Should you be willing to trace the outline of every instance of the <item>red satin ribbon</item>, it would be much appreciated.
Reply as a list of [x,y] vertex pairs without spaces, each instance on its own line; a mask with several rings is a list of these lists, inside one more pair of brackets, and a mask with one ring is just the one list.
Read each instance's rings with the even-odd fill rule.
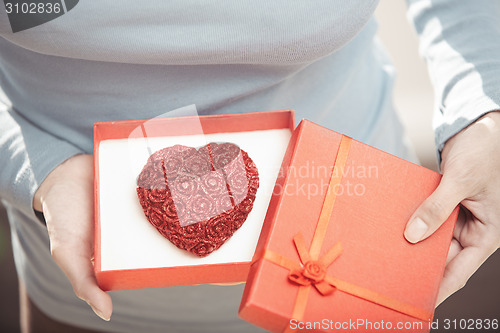
[[[270,250],[264,250],[262,258],[287,269],[290,271],[288,277],[291,282],[298,285],[298,290],[292,314],[292,318],[299,321],[303,319],[308,300],[309,292],[312,285],[323,296],[331,295],[334,291],[338,290],[418,319],[427,321],[432,319],[432,314],[425,310],[370,290],[333,277],[326,274],[327,267],[333,263],[342,253],[342,245],[338,243],[331,247],[326,254],[319,258],[324,239],[333,209],[336,197],[335,189],[341,181],[352,139],[343,135],[337,155],[329,186],[309,251],[301,233],[296,234],[293,240],[300,259],[299,263]],[[288,326],[283,332],[295,332]]]

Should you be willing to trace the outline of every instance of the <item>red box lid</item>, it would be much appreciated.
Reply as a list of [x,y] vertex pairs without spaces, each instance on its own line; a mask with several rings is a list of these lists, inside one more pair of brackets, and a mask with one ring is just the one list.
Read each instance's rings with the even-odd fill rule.
[[[335,244],[340,243],[343,249],[339,257],[326,268],[327,276],[376,294],[428,315],[430,320],[433,313],[440,281],[443,275],[446,258],[458,212],[458,207],[446,222],[429,238],[417,244],[410,244],[403,236],[406,224],[415,210],[438,186],[441,176],[437,173],[359,142],[352,139],[340,182],[335,189],[336,197],[321,247],[319,258],[325,255]],[[373,326],[359,326],[358,331],[364,332],[380,330],[381,321],[395,329],[398,323],[414,324],[407,332],[429,332],[429,326],[427,321],[397,311],[339,289],[324,297],[313,286],[304,292],[304,288],[289,279],[290,269],[261,257],[266,254],[273,253],[297,264],[301,262],[292,238],[301,232],[308,250],[313,238],[343,135],[305,120],[298,125],[291,138],[256,250],[255,260],[250,270],[240,308],[240,317],[272,332],[281,332],[298,321],[291,322],[292,313],[299,313],[303,324],[318,324],[303,331],[331,332],[343,327],[342,331],[356,331],[352,326],[345,328],[343,324],[361,320]],[[300,292],[306,293],[302,311],[297,310],[297,298]]]

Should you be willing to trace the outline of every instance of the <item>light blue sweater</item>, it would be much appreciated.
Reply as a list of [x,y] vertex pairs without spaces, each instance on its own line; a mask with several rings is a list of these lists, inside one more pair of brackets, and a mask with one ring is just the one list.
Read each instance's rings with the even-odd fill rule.
[[[403,132],[392,106],[393,69],[375,37],[377,25],[371,17],[378,1],[327,0],[229,1],[121,1],[82,1],[57,19],[13,34],[6,12],[0,9],[0,196],[7,205],[11,222],[17,269],[35,303],[58,320],[101,330],[136,331],[146,322],[150,331],[162,331],[167,324],[172,332],[189,332],[203,330],[207,332],[251,331],[251,327],[235,318],[242,287],[199,286],[113,293],[115,310],[111,324],[102,323],[74,296],[66,279],[50,259],[46,231],[35,219],[31,205],[34,192],[53,168],[75,154],[92,152],[92,126],[95,121],[151,118],[170,110],[194,103],[201,114],[246,112],[288,108],[296,109],[298,119],[306,118],[402,157],[408,157],[403,141]],[[486,112],[500,108],[500,42],[500,2],[491,0],[465,1],[437,0],[410,0],[409,14],[421,38],[421,50],[428,63],[436,90],[436,142],[439,149],[452,136]],[[208,298],[215,302],[210,308],[199,308]]]

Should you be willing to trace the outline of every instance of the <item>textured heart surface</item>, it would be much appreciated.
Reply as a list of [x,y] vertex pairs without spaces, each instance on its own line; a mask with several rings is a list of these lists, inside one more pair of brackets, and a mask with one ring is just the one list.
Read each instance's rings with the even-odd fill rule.
[[148,220],[162,235],[179,248],[201,257],[205,256],[216,250],[230,238],[244,223],[252,209],[259,184],[259,177],[257,167],[247,153],[234,144],[226,143],[210,143],[198,149],[180,145],[171,146],[157,151],[150,156],[137,179],[137,194],[141,205]]

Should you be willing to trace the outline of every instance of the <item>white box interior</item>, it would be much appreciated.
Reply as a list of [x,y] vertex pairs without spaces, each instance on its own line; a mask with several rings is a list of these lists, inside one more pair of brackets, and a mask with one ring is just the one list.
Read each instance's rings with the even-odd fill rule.
[[[218,133],[214,134],[110,140],[102,141],[99,146],[99,185],[101,240],[101,271],[111,270],[166,267],[251,261],[285,151],[291,135],[290,129],[274,129],[269,130],[229,133]],[[258,168],[260,182],[253,208],[244,224],[218,249],[206,257],[201,258],[178,248],[160,234],[149,222],[144,214],[136,193],[136,179],[151,153],[166,147],[178,144],[194,147],[200,147],[210,142],[232,142],[247,152]]]

